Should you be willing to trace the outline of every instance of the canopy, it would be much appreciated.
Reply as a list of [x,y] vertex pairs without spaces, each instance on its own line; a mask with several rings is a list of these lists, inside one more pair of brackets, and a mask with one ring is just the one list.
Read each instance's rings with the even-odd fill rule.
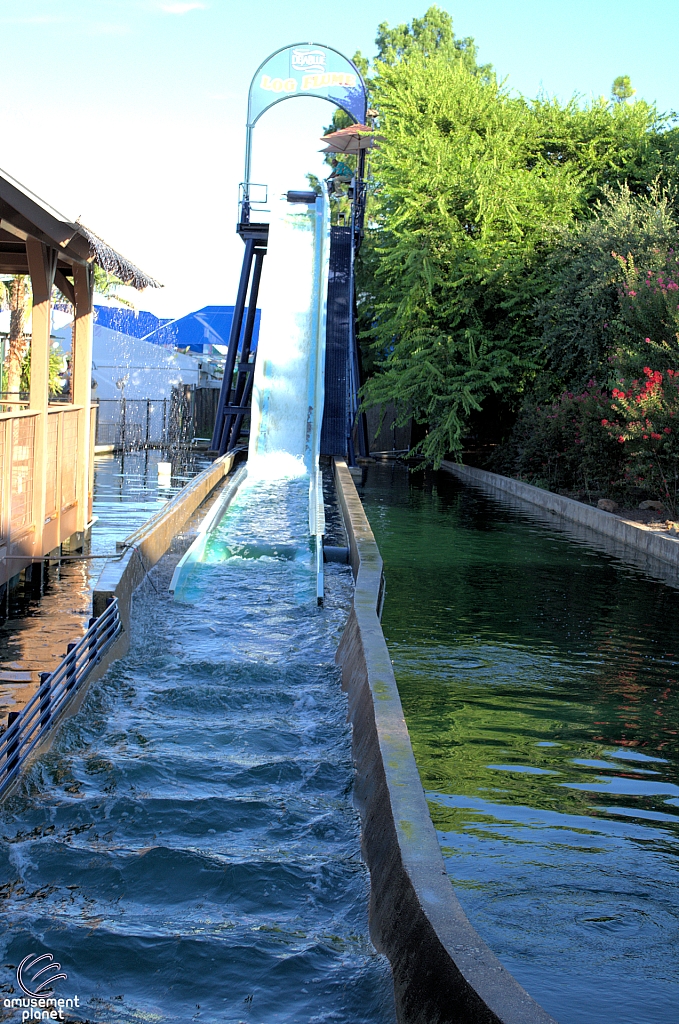
[[374,130],[363,124],[355,124],[322,137],[321,141],[325,142],[327,148],[321,152],[329,153],[356,154],[361,150],[369,150],[384,138],[376,134]]

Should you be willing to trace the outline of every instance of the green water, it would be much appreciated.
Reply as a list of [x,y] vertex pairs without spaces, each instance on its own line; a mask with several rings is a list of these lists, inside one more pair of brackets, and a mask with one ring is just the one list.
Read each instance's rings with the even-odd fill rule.
[[462,486],[446,474],[410,476],[403,467],[372,466],[359,489],[384,559],[387,588],[383,622],[418,765],[451,880],[472,923],[518,980],[562,1024],[670,1024],[676,1020],[679,919],[679,591],[554,528],[546,528],[536,516]]

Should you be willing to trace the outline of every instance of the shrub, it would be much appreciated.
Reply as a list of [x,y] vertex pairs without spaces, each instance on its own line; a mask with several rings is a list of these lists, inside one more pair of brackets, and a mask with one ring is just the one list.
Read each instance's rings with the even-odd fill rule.
[[677,344],[679,329],[679,256],[673,247],[664,250],[658,249],[648,255],[645,263],[640,267],[632,252],[625,256],[613,254],[621,269],[623,280],[619,293],[620,315],[627,328],[626,336],[621,337],[613,361],[627,377],[640,377],[644,367],[651,360],[658,370],[679,367],[679,348]]
[[616,490],[622,473],[625,455],[615,437],[602,427],[602,421],[611,416],[611,399],[592,379],[581,393],[565,392],[554,402],[539,406],[528,404],[519,416],[510,441],[494,460],[495,467],[532,483],[555,490],[583,490],[587,493],[611,493]]
[[643,378],[620,382],[613,392],[610,418],[604,417],[601,422],[609,439],[616,441],[623,455],[623,489],[640,488],[663,500],[676,518],[679,490],[679,370],[667,369],[664,373],[647,366],[643,368]]
[[[609,384],[611,360],[623,350],[638,351],[643,337],[667,338],[677,333],[677,300],[671,290],[655,292],[658,281],[676,280],[679,245],[678,223],[667,194],[655,187],[647,197],[634,196],[626,185],[617,191],[607,190],[605,202],[598,204],[593,219],[557,234],[554,249],[544,262],[545,295],[538,304],[538,319],[546,366],[537,386],[557,394],[564,389],[580,391],[593,376],[603,384]],[[638,373],[649,358],[644,352]]]

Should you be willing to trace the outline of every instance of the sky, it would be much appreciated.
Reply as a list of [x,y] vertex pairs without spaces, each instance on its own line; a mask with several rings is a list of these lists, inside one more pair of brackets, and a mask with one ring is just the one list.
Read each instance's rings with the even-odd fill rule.
[[[327,43],[351,57],[357,49],[372,57],[377,24],[409,22],[426,11],[428,0],[364,0],[359,4],[226,0],[0,0],[0,166],[68,217],[77,218],[165,286],[137,297],[138,306],[171,318],[209,304],[231,304],[235,296],[243,246],[235,231],[239,183],[242,179],[247,89],[255,69],[271,51],[295,42]],[[679,109],[679,81],[676,71],[679,7],[677,0],[658,0],[651,6],[625,0],[470,0],[438,3],[452,15],[456,34],[475,38],[480,62],[492,64],[510,89],[531,97],[543,92],[565,101],[576,92],[584,97],[608,95],[615,76],[629,74],[639,97],[656,103],[660,111]],[[285,102],[266,113],[255,128],[253,180],[268,183],[270,202],[279,202],[283,190],[306,187],[305,173],[323,171],[320,137],[335,108],[321,100],[304,97]]]

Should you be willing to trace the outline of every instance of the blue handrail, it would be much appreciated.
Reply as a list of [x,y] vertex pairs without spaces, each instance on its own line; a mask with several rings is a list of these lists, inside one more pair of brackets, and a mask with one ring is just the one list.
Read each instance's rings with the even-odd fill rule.
[[20,712],[10,712],[7,729],[0,740],[0,799],[6,794],[20,773],[30,755],[46,734],[58,722],[66,708],[74,699],[90,672],[121,633],[122,627],[117,598],[112,598],[102,615],[90,619],[87,631],[79,642],[68,645],[66,656],[52,673],[40,673],[40,687]]

